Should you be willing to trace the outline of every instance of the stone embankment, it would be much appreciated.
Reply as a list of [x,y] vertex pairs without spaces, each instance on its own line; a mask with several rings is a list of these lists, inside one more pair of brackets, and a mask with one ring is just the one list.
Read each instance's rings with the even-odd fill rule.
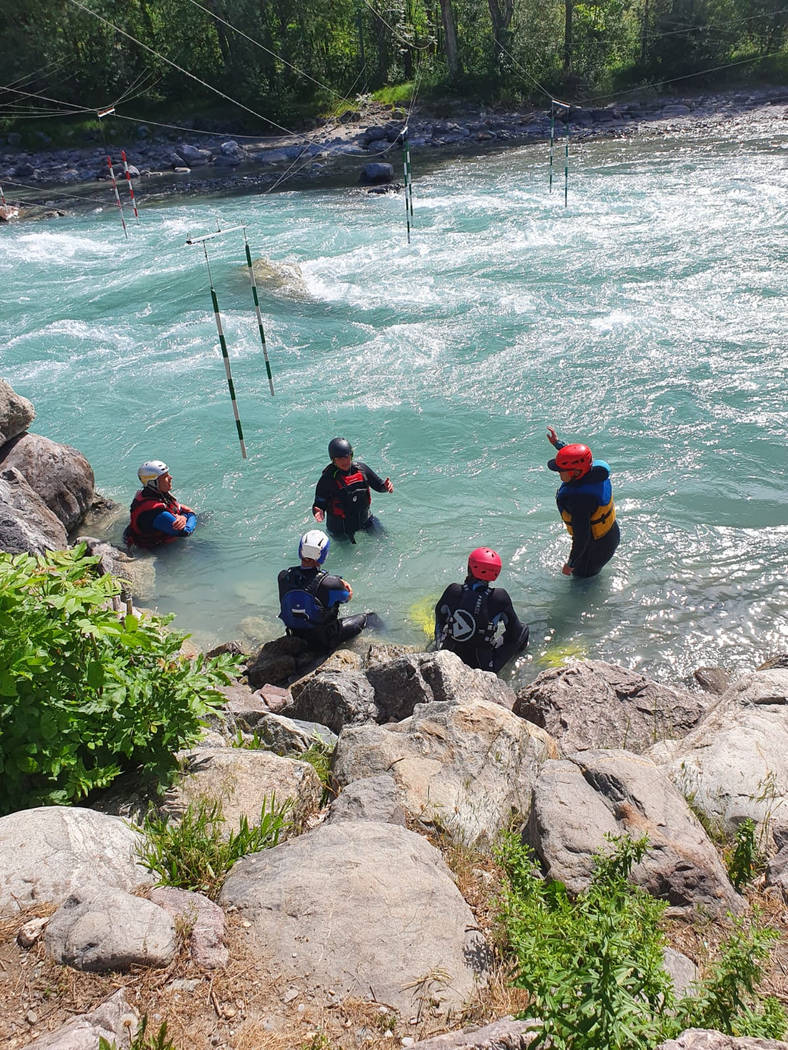
[[[545,874],[578,893],[589,884],[595,855],[613,835],[647,836],[648,846],[632,880],[668,904],[670,917],[687,929],[702,915],[702,938],[750,905],[732,884],[710,832],[729,836],[749,817],[769,858],[759,889],[778,914],[788,892],[788,658],[781,657],[733,682],[707,669],[697,677],[712,690],[665,687],[625,668],[590,660],[546,672],[517,694],[491,673],[470,670],[449,652],[427,653],[380,645],[339,652],[308,670],[302,653],[274,641],[249,657],[247,675],[226,690],[226,703],[197,746],[182,756],[180,776],[163,797],[107,797],[88,807],[41,807],[0,817],[0,985],[3,1050],[95,1050],[100,1035],[125,1050],[143,1014],[155,1025],[176,1016],[175,1045],[205,1050],[300,1047],[514,1050],[530,1045],[538,1021],[513,1021],[491,993],[501,975],[492,925],[490,850],[503,829],[518,826]],[[38,552],[66,544],[95,500],[92,472],[78,451],[29,433],[35,410],[6,384],[0,384],[0,550]],[[175,824],[198,797],[221,800],[228,830],[256,820],[270,795],[289,804],[292,823],[278,845],[235,862],[215,903],[199,893],[159,887],[140,859],[140,819],[150,805]],[[690,1029],[661,1050],[788,1050],[788,1044]],[[665,954],[664,965],[680,992],[695,979],[703,959],[686,936]],[[331,767],[327,786],[304,755],[317,741]],[[472,1004],[482,1027],[461,1027]]]
[[[406,122],[413,156],[457,154],[545,141],[550,135],[550,110],[494,110],[447,102],[440,117],[418,107],[413,113],[373,104],[363,112],[349,110],[333,124],[326,123],[307,132],[263,138],[185,132],[165,137],[143,124],[122,126],[127,137],[120,139],[114,127],[112,152],[120,170],[120,149],[125,148],[137,189],[147,196],[255,188],[271,189],[286,182],[343,178],[352,183],[391,182],[401,157],[398,143]],[[719,133],[735,140],[743,127],[784,130],[788,89],[764,88],[721,94],[700,94],[681,98],[636,98],[633,93],[603,106],[575,106],[571,111],[569,129],[573,140],[653,134]],[[33,200],[73,208],[97,181],[108,179],[105,146],[47,149],[46,135],[34,150],[22,148],[21,135],[13,132],[0,141],[0,179],[10,200]]]

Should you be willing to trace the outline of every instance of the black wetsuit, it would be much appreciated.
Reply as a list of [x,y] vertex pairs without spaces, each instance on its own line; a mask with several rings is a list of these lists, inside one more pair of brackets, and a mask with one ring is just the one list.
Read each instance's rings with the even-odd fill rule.
[[464,584],[455,583],[446,588],[435,608],[435,639],[437,648],[453,651],[470,667],[497,672],[515,655],[527,646],[530,629],[519,620],[507,591],[501,588],[490,588],[487,583],[468,576]]
[[286,633],[303,638],[313,650],[331,650],[360,633],[367,625],[367,613],[339,619],[338,607],[349,600],[350,594],[340,577],[325,573],[317,567],[295,566],[281,571],[278,576],[279,601],[291,590],[304,590],[311,587],[319,573],[322,578],[317,586],[310,591],[325,609],[320,622],[301,628],[288,628]]
[[346,537],[354,541],[354,533],[363,530],[374,532],[382,531],[382,525],[370,510],[371,502],[370,489],[380,492],[386,491],[385,481],[363,462],[352,462],[348,471],[340,471],[332,461],[323,471],[316,487],[313,508],[325,511],[327,532],[336,537]]
[[556,500],[559,511],[572,538],[572,546],[567,562],[574,576],[583,578],[596,575],[612,557],[620,541],[620,530],[616,518],[609,476],[610,472],[608,464],[602,461],[595,461],[590,471],[581,478],[562,483],[556,494]]

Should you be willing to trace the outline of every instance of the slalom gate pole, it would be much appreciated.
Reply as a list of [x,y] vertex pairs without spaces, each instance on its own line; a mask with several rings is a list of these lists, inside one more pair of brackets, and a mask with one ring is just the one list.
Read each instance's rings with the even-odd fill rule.
[[259,305],[257,286],[253,268],[253,264],[245,228],[244,226],[244,238],[245,250],[253,297],[257,320],[268,378],[271,395],[274,396],[274,388],[266,341],[264,332],[263,321]]
[[555,103],[551,100],[550,123],[550,136],[549,159],[549,192],[552,193],[553,173],[553,163],[555,131]]
[[7,204],[6,199],[5,200],[3,189],[1,184],[0,187],[0,202],[4,208]]
[[123,209],[118,190],[117,183],[111,159],[109,155],[107,157],[107,163],[111,178],[117,207],[118,207],[123,228],[127,240],[128,238],[128,233],[123,213]]
[[134,193],[131,176],[129,170],[125,149],[121,152],[121,156],[125,175],[135,218],[138,223],[139,221],[139,216]]
[[210,289],[216,325],[218,333],[235,421],[243,459],[248,458],[240,419],[237,404],[234,386],[231,374],[227,345],[223,331],[218,302],[212,278],[206,245],[203,240],[204,255],[209,276]]
[[406,217],[407,239],[408,244],[410,244],[411,238],[411,220],[413,216],[410,149],[408,138],[408,128],[406,126],[402,133],[403,153],[404,187]]
[[564,176],[564,206],[567,207],[568,203],[568,185],[569,163],[569,115],[567,111],[565,126],[565,153]]

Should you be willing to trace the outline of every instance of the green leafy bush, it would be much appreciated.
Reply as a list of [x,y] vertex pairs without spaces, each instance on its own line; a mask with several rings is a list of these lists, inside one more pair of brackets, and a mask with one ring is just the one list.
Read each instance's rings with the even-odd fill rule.
[[738,891],[751,882],[764,867],[764,859],[757,839],[755,821],[751,818],[745,818],[736,830],[734,846],[727,859],[726,866],[729,877],[733,885]]
[[[129,1050],[176,1050],[175,1046],[167,1036],[167,1023],[163,1022],[155,1036],[147,1036],[147,1015],[143,1015],[138,1028],[129,1046]],[[105,1037],[99,1037],[98,1050],[118,1050],[117,1042],[109,1042]]]
[[174,752],[198,740],[204,716],[222,701],[216,687],[230,681],[237,670],[233,657],[185,659],[179,652],[185,635],[164,630],[168,618],[119,616],[111,609],[111,598],[121,590],[113,577],[96,575],[96,558],[86,556],[84,547],[37,556],[0,554],[0,774],[3,784],[0,814],[40,804],[68,804],[112,782],[122,771],[138,770],[145,776],[161,778],[175,766]]
[[515,835],[505,839],[499,853],[506,869],[506,884],[501,903],[502,918],[517,964],[516,983],[531,993],[528,1015],[539,1017],[543,1023],[531,1046],[549,1045],[558,1050],[646,1050],[690,1027],[710,1028],[734,1035],[782,1038],[787,1021],[780,1003],[771,997],[759,1002],[756,987],[776,932],[758,925],[757,913],[749,926],[734,919],[733,928],[706,976],[689,995],[676,1002],[671,981],[663,966],[664,937],[659,924],[666,906],[629,881],[630,870],[645,854],[647,839],[613,838],[611,855],[597,854],[590,887],[572,900],[562,882],[543,879],[528,850]]
[[274,797],[264,800],[258,822],[250,827],[246,817],[242,815],[238,832],[227,829],[220,801],[203,797],[188,806],[178,823],[149,814],[143,826],[144,840],[139,849],[140,860],[145,867],[159,876],[159,885],[168,885],[201,892],[213,899],[218,896],[227,874],[237,860],[243,856],[277,845],[283,832],[291,826],[286,816],[290,808],[289,800],[278,806]]
[[633,1050],[657,1045],[662,1031],[661,1018],[673,1003],[672,984],[661,963],[664,939],[658,925],[665,906],[628,881],[629,870],[645,855],[646,840],[617,839],[611,856],[598,855],[590,887],[572,900],[562,882],[542,879],[529,853],[516,836],[508,836],[500,852],[509,879],[502,903],[506,930],[519,967],[516,983],[531,993],[530,1015],[539,1017],[543,1023],[531,1046],[550,1045],[558,1050]]

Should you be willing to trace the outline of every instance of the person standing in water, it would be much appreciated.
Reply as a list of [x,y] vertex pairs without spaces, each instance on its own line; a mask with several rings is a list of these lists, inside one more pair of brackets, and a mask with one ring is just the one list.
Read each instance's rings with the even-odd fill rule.
[[186,537],[194,531],[197,521],[196,514],[188,507],[179,503],[171,493],[173,480],[168,467],[163,461],[153,460],[144,462],[138,469],[138,477],[143,486],[136,494],[130,507],[130,521],[124,532],[124,541],[129,546],[135,546],[145,549],[153,549]]
[[316,487],[312,510],[313,515],[318,524],[325,522],[328,533],[336,537],[347,537],[355,544],[355,533],[362,530],[377,533],[383,532],[382,524],[371,512],[371,498],[370,489],[380,492],[393,493],[393,485],[388,476],[384,481],[365,463],[353,461],[353,449],[348,439],[337,437],[329,441],[328,452],[331,462],[324,469]]
[[562,568],[563,574],[584,578],[595,576],[612,557],[620,541],[620,531],[613,498],[609,464],[600,460],[594,461],[590,450],[585,444],[568,444],[558,439],[554,428],[547,426],[547,438],[557,451],[556,456],[547,463],[549,469],[559,473],[561,484],[556,493],[556,500],[559,512],[572,539],[570,554]]
[[530,629],[519,620],[507,591],[501,588],[491,588],[488,584],[498,578],[502,565],[500,556],[491,548],[479,547],[469,554],[466,581],[462,584],[455,583],[446,588],[435,608],[435,641],[437,649],[446,649],[455,653],[471,668],[497,672],[514,656],[527,647]]

